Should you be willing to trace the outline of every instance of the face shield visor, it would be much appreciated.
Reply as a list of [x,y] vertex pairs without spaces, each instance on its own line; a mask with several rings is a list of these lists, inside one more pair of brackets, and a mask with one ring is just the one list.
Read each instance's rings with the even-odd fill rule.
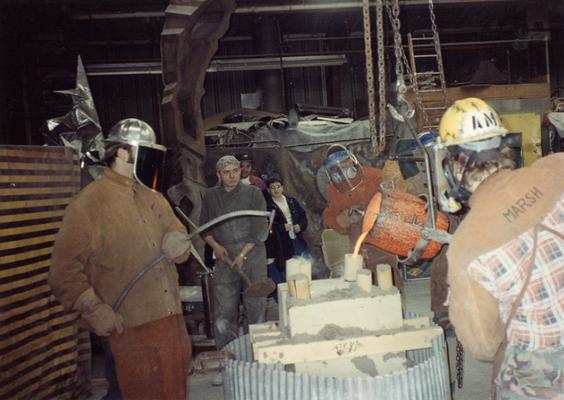
[[438,144],[433,146],[431,153],[431,159],[432,173],[434,177],[433,181],[435,193],[440,210],[449,213],[457,213],[462,207],[461,203],[451,195],[451,187],[447,179],[446,172],[443,166],[448,154],[448,150],[446,146]]
[[347,151],[339,151],[329,155],[324,162],[325,170],[329,179],[335,187],[335,188],[341,192],[349,192],[355,189],[362,181],[362,169],[355,156]]
[[478,141],[449,146],[442,144],[435,144],[432,149],[432,169],[435,192],[440,209],[445,212],[454,213],[460,210],[463,204],[467,203],[471,195],[478,185],[487,177],[501,169],[512,169],[520,165],[520,134],[509,134],[503,137],[499,136]]
[[162,178],[165,157],[166,151],[166,147],[156,144],[150,144],[146,143],[133,147],[134,153],[133,174],[135,179],[141,184],[151,190],[158,191]]

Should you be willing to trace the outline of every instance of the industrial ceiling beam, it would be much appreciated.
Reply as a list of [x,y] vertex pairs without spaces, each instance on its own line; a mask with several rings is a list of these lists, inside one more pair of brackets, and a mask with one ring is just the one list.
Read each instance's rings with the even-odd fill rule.
[[[321,55],[319,56],[304,56],[274,57],[268,57],[222,60],[212,60],[206,72],[243,71],[272,70],[277,70],[281,68],[292,68],[311,67],[334,66],[343,65],[347,63],[346,55]],[[115,63],[91,64],[86,66],[87,75],[92,76],[133,75],[162,74],[161,62],[131,62],[129,63]]]
[[[279,13],[317,11],[336,12],[351,9],[356,9],[361,8],[362,3],[357,1],[343,1],[341,2],[334,2],[303,4],[275,4],[256,6],[244,6],[236,8],[234,13],[239,14]],[[160,11],[148,11],[144,12],[119,12],[97,13],[77,13],[72,15],[72,19],[77,20],[94,20],[148,18],[164,18],[165,13]],[[483,5],[486,3],[492,4],[501,3],[518,3],[520,0],[433,0],[434,4],[448,4],[459,5],[479,3]],[[428,0],[399,0],[400,5],[405,6],[419,6],[428,4]]]

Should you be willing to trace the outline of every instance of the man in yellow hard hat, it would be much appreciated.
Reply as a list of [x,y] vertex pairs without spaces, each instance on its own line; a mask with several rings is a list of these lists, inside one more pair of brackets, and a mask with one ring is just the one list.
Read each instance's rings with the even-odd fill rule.
[[467,207],[468,214],[457,229],[448,250],[449,316],[466,351],[478,359],[494,360],[495,399],[549,399],[564,398],[564,181],[564,154],[554,154],[539,160],[529,167],[517,169],[510,148],[504,144],[504,137],[508,132],[502,125],[498,114],[484,101],[473,97],[455,102],[443,115],[440,125],[440,138],[434,149],[438,201],[444,211],[454,212]]

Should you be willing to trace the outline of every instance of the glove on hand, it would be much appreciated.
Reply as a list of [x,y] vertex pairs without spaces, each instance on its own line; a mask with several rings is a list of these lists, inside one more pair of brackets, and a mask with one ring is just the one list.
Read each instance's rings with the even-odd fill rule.
[[75,303],[73,308],[80,311],[82,318],[86,321],[93,332],[99,336],[108,336],[115,331],[118,333],[123,333],[123,320],[122,316],[113,311],[113,310],[109,305],[102,302],[95,294],[93,289],[91,288],[81,294]]
[[191,242],[186,238],[188,237],[186,233],[179,231],[172,231],[165,234],[162,244],[162,251],[166,258],[171,261],[177,263],[181,263],[187,260],[190,254],[190,250],[192,245]]
[[352,225],[361,222],[363,218],[361,214],[360,214],[352,208],[361,209],[364,207],[361,205],[356,205],[346,209],[339,213],[336,217],[336,222],[343,228],[348,229]]

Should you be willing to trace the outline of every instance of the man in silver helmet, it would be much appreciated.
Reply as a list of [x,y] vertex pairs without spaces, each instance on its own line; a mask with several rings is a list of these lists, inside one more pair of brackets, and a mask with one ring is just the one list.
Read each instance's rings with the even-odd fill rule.
[[469,211],[456,231],[448,249],[449,316],[466,351],[478,359],[494,360],[493,378],[494,399],[564,399],[564,240],[564,155],[560,153],[540,159],[528,167],[517,169],[510,149],[504,142],[507,132],[496,112],[484,101],[473,97],[455,102],[443,115],[440,125],[440,140],[434,147],[438,201],[444,211],[455,212],[464,207]]
[[[183,319],[179,294],[178,277],[174,264],[188,259],[191,244],[187,239],[186,229],[175,216],[170,206],[163,196],[154,190],[158,184],[160,164],[164,158],[165,148],[156,144],[156,137],[151,127],[143,121],[131,118],[118,122],[111,130],[106,142],[105,158],[109,167],[102,177],[86,186],[71,202],[67,208],[54,247],[49,275],[49,283],[55,296],[67,309],[78,311],[84,323],[97,335],[108,337],[115,362],[119,386],[124,399],[186,399],[186,381],[191,353],[191,345]],[[131,289],[119,309],[112,307],[124,289],[142,269],[162,253],[166,258],[143,276]]]

